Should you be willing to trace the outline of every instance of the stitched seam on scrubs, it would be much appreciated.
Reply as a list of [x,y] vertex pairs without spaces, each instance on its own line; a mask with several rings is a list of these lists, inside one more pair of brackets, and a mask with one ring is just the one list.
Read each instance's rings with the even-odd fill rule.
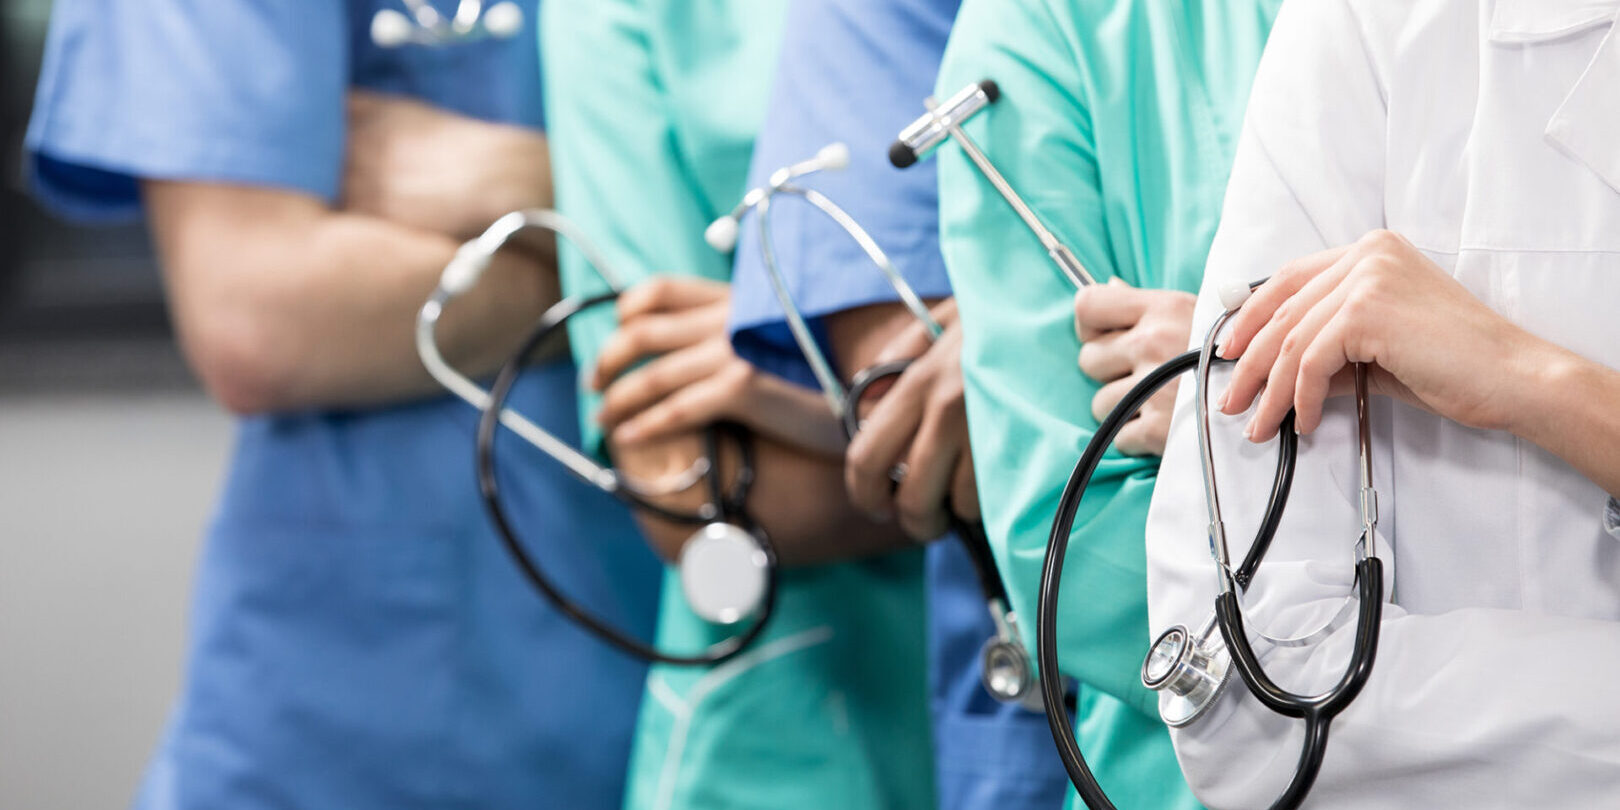
[[810,647],[830,642],[834,635],[831,625],[820,625],[757,647],[716,667],[699,678],[687,692],[685,714],[676,714],[676,722],[660,773],[656,809],[667,810],[673,805],[676,779],[690,728],[690,721],[696,710],[708,696],[722,686],[754,668]]

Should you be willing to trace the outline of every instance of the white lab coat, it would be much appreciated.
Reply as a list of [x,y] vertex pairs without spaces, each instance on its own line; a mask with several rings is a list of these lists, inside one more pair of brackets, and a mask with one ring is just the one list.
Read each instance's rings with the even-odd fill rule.
[[[1258,75],[1194,329],[1198,341],[1217,313],[1213,290],[1221,281],[1265,277],[1288,260],[1386,228],[1402,233],[1482,300],[1531,332],[1614,368],[1620,363],[1620,0],[1290,0],[1280,14]],[[1386,399],[1374,399],[1375,476],[1382,502],[1379,548],[1390,582],[1378,660],[1365,692],[1333,725],[1325,765],[1307,806],[1345,808],[1620,808],[1620,542],[1604,530],[1608,494],[1551,454],[1508,434],[1469,429]],[[1303,443],[1294,494],[1277,540],[1249,597],[1250,628],[1282,633],[1313,628],[1351,593],[1352,548],[1359,528],[1352,402],[1333,400],[1322,428]],[[1183,384],[1147,527],[1151,629],[1201,624],[1210,613],[1216,582],[1208,550],[1189,383]],[[1210,715],[1172,736],[1198,798],[1215,808],[1264,808],[1282,790],[1298,755],[1300,723],[1264,710],[1236,677]],[[1213,426],[1226,513],[1236,558],[1248,548],[1269,488],[1276,450],[1241,441],[1242,420],[1215,415]],[[1296,690],[1320,692],[1340,678],[1354,631],[1353,622],[1313,648],[1260,650],[1275,679]]]

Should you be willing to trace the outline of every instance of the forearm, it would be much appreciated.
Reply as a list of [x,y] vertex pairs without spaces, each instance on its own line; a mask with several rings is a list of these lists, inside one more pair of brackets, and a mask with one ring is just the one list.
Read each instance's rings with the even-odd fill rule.
[[[425,394],[435,390],[414,349],[412,322],[458,244],[451,238],[363,216],[330,211],[314,201],[280,193],[222,187],[150,183],[146,191],[180,338],[193,366],[216,398],[237,412],[367,406]],[[540,253],[504,253],[476,287],[456,300],[441,322],[438,335],[447,357],[468,373],[491,372],[547,302],[555,298],[554,272]],[[252,200],[238,206],[244,193]]]
[[[853,509],[844,490],[841,459],[810,454],[776,441],[754,435],[755,480],[746,503],[747,512],[769,536],[785,566],[812,565],[867,556],[911,545],[894,523],[874,523]],[[623,448],[609,441],[617,466],[633,479],[654,482],[685,470],[699,457],[703,446],[698,435],[689,435],[636,448]],[[638,519],[649,542],[660,556],[673,561],[695,528],[639,512]],[[693,513],[709,499],[708,487],[701,483],[682,492],[655,500],[662,506]],[[729,483],[735,477],[737,465],[736,448],[725,447],[721,463],[722,475]]]
[[1521,406],[1516,407],[1509,431],[1557,455],[1612,496],[1620,498],[1620,419],[1616,419],[1616,404],[1620,402],[1620,372],[1539,340],[1539,346],[1521,357],[1502,359],[1520,368],[1518,375]]

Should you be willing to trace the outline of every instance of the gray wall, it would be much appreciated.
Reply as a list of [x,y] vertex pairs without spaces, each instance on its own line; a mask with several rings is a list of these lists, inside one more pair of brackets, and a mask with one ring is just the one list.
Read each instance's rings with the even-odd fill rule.
[[[200,535],[219,481],[229,441],[229,418],[195,391],[18,391],[0,382],[0,610],[0,808],[7,810],[93,810],[125,807],[178,688],[190,576]],[[64,362],[35,352],[31,362]]]

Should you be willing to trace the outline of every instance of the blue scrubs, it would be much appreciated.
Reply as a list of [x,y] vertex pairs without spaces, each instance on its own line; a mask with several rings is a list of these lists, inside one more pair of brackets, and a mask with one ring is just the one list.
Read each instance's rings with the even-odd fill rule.
[[[773,169],[804,159],[835,139],[850,145],[853,160],[849,169],[807,177],[804,184],[822,190],[866,227],[920,294],[931,299],[952,294],[938,246],[936,179],[931,161],[900,172],[889,165],[885,152],[896,133],[922,110],[922,99],[930,93],[959,0],[798,0],[790,5],[785,29],[794,33],[783,43],[767,119],[754,151],[749,187],[762,184]],[[979,650],[994,631],[967,557],[955,540],[933,543],[928,550],[930,666],[940,807],[950,810],[1062,807],[1067,783],[1042,714],[998,703],[985,692],[979,680]],[[781,197],[772,210],[773,237],[788,286],[818,333],[818,318],[847,309],[897,300],[894,291],[857,245],[821,214],[799,200]],[[788,330],[761,261],[755,220],[743,224],[733,278],[733,342],[740,354],[761,367],[813,387],[815,383]]]
[[[375,410],[295,413],[242,420],[230,470],[198,569],[184,690],[135,803],[139,808],[619,808],[630,737],[646,670],[580,632],[528,591],[497,543],[478,502],[471,451],[476,413],[459,401],[438,397]],[[57,0],[29,144],[34,185],[42,198],[81,218],[138,214],[138,178],[168,178],[277,187],[334,200],[342,171],[346,89],[354,86],[405,94],[470,115],[534,127],[542,123],[533,2],[526,3],[530,30],[510,40],[432,49],[378,50],[366,36],[372,13],[396,0],[296,4],[279,0]],[[504,454],[512,508],[539,555],[581,600],[650,638],[661,571],[623,509],[514,440]],[[563,361],[530,372],[513,404],[562,437],[578,436],[574,368]]]

